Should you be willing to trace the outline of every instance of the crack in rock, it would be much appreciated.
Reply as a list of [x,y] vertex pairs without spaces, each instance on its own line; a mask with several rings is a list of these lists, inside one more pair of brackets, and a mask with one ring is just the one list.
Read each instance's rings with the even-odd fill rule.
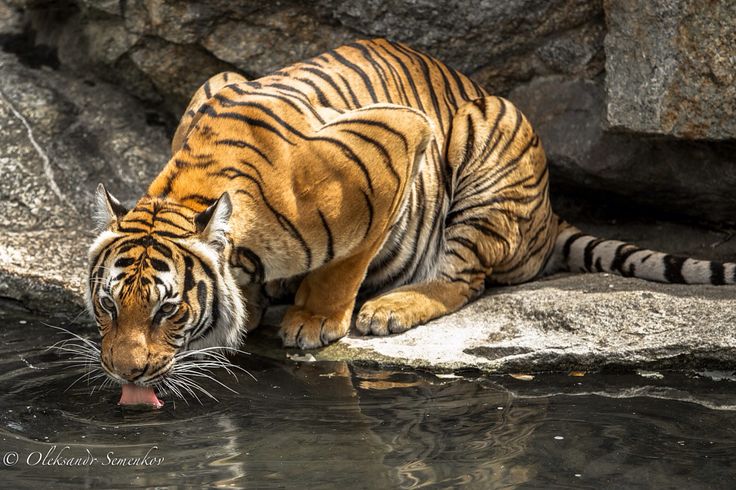
[[0,99],[10,110],[13,114],[23,125],[26,129],[28,139],[42,160],[44,172],[50,188],[60,201],[72,209],[75,214],[78,214],[76,209],[61,191],[56,182],[51,164],[50,158],[37,141],[34,136],[32,128],[28,121],[17,109],[10,101],[6,94],[0,89]]

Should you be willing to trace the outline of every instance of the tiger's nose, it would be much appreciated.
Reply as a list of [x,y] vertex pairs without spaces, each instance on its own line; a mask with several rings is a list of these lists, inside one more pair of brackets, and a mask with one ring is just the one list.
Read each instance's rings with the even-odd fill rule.
[[130,338],[122,341],[118,340],[112,348],[110,367],[115,374],[127,381],[133,382],[141,378],[145,373],[148,367],[148,362],[149,352],[145,340],[140,338]]

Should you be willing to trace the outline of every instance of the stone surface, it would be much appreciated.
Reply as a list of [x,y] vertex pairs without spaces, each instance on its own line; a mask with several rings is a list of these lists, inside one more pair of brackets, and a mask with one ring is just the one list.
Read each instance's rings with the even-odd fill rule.
[[687,139],[732,139],[736,136],[736,3],[730,1],[668,0],[606,0],[605,5],[608,31],[605,39],[608,123],[613,127],[632,131],[676,136]]
[[568,80],[558,77],[540,77],[511,91],[509,98],[520,107],[538,131],[551,165],[553,200],[561,193],[574,190],[617,196],[619,201],[645,205],[665,213],[685,215],[714,223],[736,223],[736,196],[733,192],[733,184],[736,180],[736,144],[732,141],[713,143],[662,140],[641,135],[613,133],[605,129],[605,91],[599,80]]
[[386,37],[404,42],[433,54],[470,75],[496,93],[505,93],[516,83],[541,74],[566,74],[572,76],[594,76],[602,71],[604,23],[602,3],[598,0],[516,0],[508,2],[445,0],[441,1],[379,0],[352,2],[341,0],[324,0],[301,2],[294,0],[229,2],[210,0],[204,2],[77,0],[56,7],[55,22],[49,22],[48,4],[30,2],[29,17],[35,30],[57,33],[43,37],[47,43],[57,47],[62,65],[78,69],[93,68],[101,75],[125,80],[139,97],[156,102],[163,100],[169,110],[178,115],[197,86],[217,71],[234,68],[253,78],[359,38]]
[[380,338],[351,337],[317,354],[317,360],[351,359],[447,370],[474,368],[499,372],[559,371],[599,369],[607,366],[624,367],[674,368],[732,364],[736,356],[736,299],[732,288],[659,285],[600,274],[583,276],[560,276],[521,286],[495,290],[455,314],[395,336]]
[[146,123],[146,111],[140,104],[111,86],[92,79],[71,78],[47,68],[35,70],[24,66],[15,56],[0,52],[0,173],[3,177],[0,181],[0,295],[22,301],[31,307],[79,309],[87,248],[91,242],[93,225],[90,218],[94,191],[98,182],[103,182],[124,201],[136,199],[167,159],[167,141],[163,127]]

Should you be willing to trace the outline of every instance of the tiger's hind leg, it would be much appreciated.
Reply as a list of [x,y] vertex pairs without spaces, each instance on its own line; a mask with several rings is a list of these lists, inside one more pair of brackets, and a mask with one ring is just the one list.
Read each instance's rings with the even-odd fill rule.
[[362,307],[356,320],[356,329],[363,334],[385,335],[402,332],[432,319],[454,312],[482,293],[486,278],[491,276],[503,282],[522,282],[535,276],[542,267],[554,243],[555,226],[548,199],[546,159],[538,138],[525,118],[511,103],[496,97],[486,97],[471,102],[460,108],[454,118],[446,152],[454,194],[450,209],[445,219],[444,246],[434,277],[425,282],[403,286],[366,302]]
[[466,279],[441,279],[401,287],[366,302],[361,308],[356,320],[356,328],[361,334],[386,335],[403,332],[413,327],[427,322],[433,319],[456,311],[483,292],[484,288],[484,273],[468,275]]

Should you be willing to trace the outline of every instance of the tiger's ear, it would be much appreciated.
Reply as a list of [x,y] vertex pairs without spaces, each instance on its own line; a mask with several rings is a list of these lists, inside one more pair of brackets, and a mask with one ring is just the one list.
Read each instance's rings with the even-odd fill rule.
[[96,197],[96,208],[94,216],[94,220],[97,226],[98,230],[103,230],[107,229],[115,222],[120,220],[128,211],[119,201],[108,192],[102,183],[97,186]]
[[196,215],[195,220],[197,231],[201,239],[209,244],[214,246],[219,250],[223,250],[227,240],[226,234],[229,230],[229,222],[232,212],[232,203],[228,193],[224,192],[216,202],[200,213]]

